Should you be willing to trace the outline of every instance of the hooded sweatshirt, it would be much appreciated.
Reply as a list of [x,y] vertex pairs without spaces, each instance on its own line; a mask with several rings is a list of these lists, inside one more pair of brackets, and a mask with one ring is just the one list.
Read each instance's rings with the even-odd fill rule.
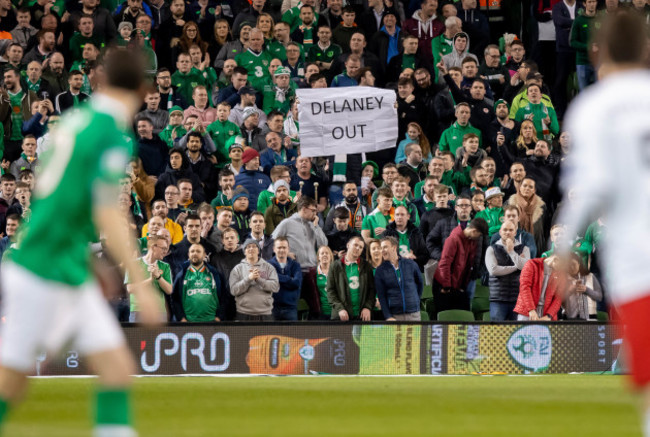
[[[481,65],[478,59],[474,54],[469,53],[470,43],[470,38],[468,34],[464,32],[460,32],[453,36],[452,48],[451,53],[447,54],[442,57],[445,65],[448,69],[452,67],[462,67],[462,62],[466,57],[470,57],[476,60],[477,65]],[[455,48],[455,42],[458,37],[465,37],[467,41],[466,47],[464,51],[460,52]]]
[[164,199],[165,188],[170,185],[176,185],[180,179],[189,179],[192,183],[193,193],[192,198],[196,204],[205,201],[205,194],[199,178],[190,168],[188,159],[186,155],[182,152],[182,164],[179,169],[175,170],[168,164],[165,171],[159,176],[155,186],[155,199]]
[[428,65],[433,63],[432,46],[432,40],[436,37],[444,32],[445,27],[443,23],[439,20],[435,14],[430,18],[425,20],[421,15],[421,9],[414,12],[413,17],[404,21],[402,28],[403,30],[419,39],[418,50],[421,55]]

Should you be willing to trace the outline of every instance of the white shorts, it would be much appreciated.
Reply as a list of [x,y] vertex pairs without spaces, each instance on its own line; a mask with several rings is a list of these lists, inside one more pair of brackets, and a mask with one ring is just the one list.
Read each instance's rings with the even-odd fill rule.
[[18,371],[28,373],[33,370],[38,355],[43,352],[53,354],[59,352],[65,346],[69,346],[83,355],[87,355],[119,348],[125,344],[124,338],[120,325],[103,296],[97,283],[92,281],[76,287],[43,279],[20,266],[9,262],[3,263],[1,279],[2,291],[2,314],[5,320],[0,331],[0,365]]

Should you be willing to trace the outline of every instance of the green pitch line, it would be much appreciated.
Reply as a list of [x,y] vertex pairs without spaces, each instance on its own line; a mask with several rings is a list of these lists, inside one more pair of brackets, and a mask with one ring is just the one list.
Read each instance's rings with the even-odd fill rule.
[[[299,378],[283,377],[231,378],[142,378],[135,382],[136,425],[141,436],[229,436],[328,436],[487,436],[590,436],[641,436],[637,411],[638,401],[627,389],[624,377],[588,375],[548,376],[517,377],[497,376],[493,377],[389,378],[349,378],[327,377]],[[88,436],[90,431],[89,402],[93,379],[33,379],[28,399],[10,414],[3,437],[59,436],[63,437]]]

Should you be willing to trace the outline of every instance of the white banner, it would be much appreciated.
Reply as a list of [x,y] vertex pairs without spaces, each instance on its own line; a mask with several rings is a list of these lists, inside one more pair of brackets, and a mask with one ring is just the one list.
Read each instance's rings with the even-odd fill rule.
[[391,90],[362,86],[319,89],[297,89],[299,105],[299,134],[301,155],[309,157],[368,152],[372,152],[396,146],[398,131],[396,100],[396,93]]

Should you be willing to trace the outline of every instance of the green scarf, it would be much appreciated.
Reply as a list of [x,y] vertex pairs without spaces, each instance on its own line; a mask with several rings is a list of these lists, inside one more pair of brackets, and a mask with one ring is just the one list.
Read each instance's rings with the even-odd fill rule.
[[333,177],[332,181],[335,182],[345,183],[347,179],[346,177],[347,167],[347,154],[338,154],[334,156],[334,162],[332,170],[333,170]]

